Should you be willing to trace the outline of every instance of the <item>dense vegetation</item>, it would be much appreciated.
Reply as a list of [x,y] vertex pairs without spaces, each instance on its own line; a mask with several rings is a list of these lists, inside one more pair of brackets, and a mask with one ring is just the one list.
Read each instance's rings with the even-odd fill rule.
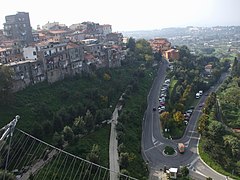
[[117,126],[118,140],[119,147],[118,147],[121,172],[125,174],[128,174],[139,179],[147,179],[148,172],[147,171],[147,167],[141,156],[141,144],[142,126],[142,122],[143,116],[147,106],[147,96],[157,69],[152,68],[152,60],[154,59],[160,62],[161,58],[160,54],[157,56],[153,54],[149,44],[146,40],[141,39],[135,42],[135,39],[130,38],[128,46],[130,49],[128,58],[131,59],[137,57],[136,61],[147,62],[139,66],[137,78],[129,84],[124,92],[123,101],[122,103],[124,104],[123,109],[120,113]]
[[[219,78],[222,73],[228,70],[229,66],[229,61],[220,62],[218,58],[209,56],[197,56],[190,54],[189,49],[185,46],[181,46],[183,47],[179,47],[180,60],[172,62],[173,70],[169,69],[167,77],[171,79],[171,82],[167,97],[168,101],[167,105],[166,112],[162,113],[160,118],[164,129],[168,129],[171,131],[165,132],[165,136],[169,136],[169,135],[173,138],[179,138],[182,136],[185,129],[184,116],[185,111],[187,110],[196,103],[195,94],[200,90],[207,91]],[[212,64],[212,72],[208,74],[205,70],[205,65]]]
[[[240,179],[240,139],[240,135],[233,132],[231,128],[240,128],[239,117],[239,85],[239,74],[240,70],[239,67],[238,62],[234,61],[232,69],[232,76],[227,79],[220,88],[217,94],[213,93],[211,95],[207,100],[204,109],[202,116],[200,117],[198,129],[202,136],[200,143],[200,152],[202,159],[215,169],[224,174],[228,176],[232,176],[233,178]],[[235,70],[236,66],[238,66],[238,70]]]
[[[119,148],[120,158],[121,172],[139,178],[147,177],[147,169],[141,155],[141,127],[142,119],[146,106],[146,97],[152,82],[154,74],[154,68],[152,68],[152,63],[155,56],[146,40],[142,40],[136,41],[133,38],[128,45],[129,50],[126,60],[122,62],[122,67],[111,69],[103,69],[93,70],[88,74],[83,74],[80,76],[73,77],[51,84],[44,82],[27,88],[19,92],[11,94],[11,101],[0,101],[0,114],[1,118],[0,125],[2,126],[9,122],[17,113],[22,117],[18,122],[17,127],[60,148],[67,144],[66,150],[72,153],[87,159],[95,163],[108,167],[108,154],[110,126],[106,122],[111,119],[112,112],[116,105],[121,94],[125,92],[123,103],[124,107],[121,113],[119,125],[123,127],[123,133],[118,134],[120,144]],[[156,58],[161,59],[161,55],[157,54]]]

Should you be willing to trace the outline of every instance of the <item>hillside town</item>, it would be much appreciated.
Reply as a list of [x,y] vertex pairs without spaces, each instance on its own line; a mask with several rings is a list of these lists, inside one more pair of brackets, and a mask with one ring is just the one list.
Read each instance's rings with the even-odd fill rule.
[[22,89],[29,85],[38,83],[44,81],[51,83],[63,79],[68,76],[72,76],[76,74],[80,74],[85,71],[89,71],[92,65],[95,68],[107,67],[111,68],[120,66],[122,61],[125,57],[125,52],[123,49],[123,37],[122,33],[112,32],[112,26],[107,24],[102,25],[92,22],[85,22],[74,24],[68,27],[66,25],[55,22],[51,23],[49,22],[42,26],[42,29],[38,26],[37,30],[33,30],[30,23],[29,13],[25,12],[18,12],[16,15],[10,15],[5,17],[4,29],[0,31],[0,66],[7,66],[12,70],[14,82],[13,85],[13,90],[17,91]]
[[[73,24],[68,27],[64,24],[60,24],[59,22],[49,22],[41,27],[39,25],[36,30],[32,29],[30,21],[29,13],[25,12],[19,12],[14,15],[9,15],[5,17],[4,29],[0,31],[0,66],[6,66],[10,68],[13,73],[13,91],[18,91],[30,85],[45,81],[52,83],[65,78],[65,77],[72,76],[85,72],[89,72],[92,67],[96,69],[105,67],[110,68],[121,66],[121,61],[125,59],[127,52],[125,45],[127,39],[123,37],[123,33],[112,32],[112,26],[108,24],[99,25],[99,23],[89,22],[85,22]],[[178,50],[171,48],[171,43],[165,38],[156,38],[149,40],[149,42],[154,52],[159,52],[168,60],[179,59]]]

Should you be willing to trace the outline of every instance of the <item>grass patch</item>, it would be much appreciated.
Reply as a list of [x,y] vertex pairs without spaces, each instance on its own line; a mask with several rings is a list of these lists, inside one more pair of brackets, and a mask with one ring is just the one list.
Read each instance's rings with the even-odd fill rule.
[[205,143],[205,139],[203,138],[201,138],[199,144],[199,153],[203,161],[206,163],[212,168],[218,172],[222,174],[238,180],[240,180],[240,177],[234,176],[230,173],[225,171],[219,164],[214,161],[214,159],[206,153],[204,151],[203,147]]

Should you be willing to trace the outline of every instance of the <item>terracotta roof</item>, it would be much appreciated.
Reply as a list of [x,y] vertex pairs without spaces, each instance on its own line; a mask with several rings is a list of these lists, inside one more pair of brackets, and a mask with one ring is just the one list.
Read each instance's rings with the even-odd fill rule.
[[67,46],[67,49],[76,48],[78,48],[80,46],[74,43],[70,42],[69,42]]

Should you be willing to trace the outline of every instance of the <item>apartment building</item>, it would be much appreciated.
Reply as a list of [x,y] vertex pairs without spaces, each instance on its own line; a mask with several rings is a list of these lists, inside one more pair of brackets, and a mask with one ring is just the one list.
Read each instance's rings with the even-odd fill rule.
[[30,22],[29,13],[23,12],[19,12],[15,15],[10,15],[5,17],[6,22],[4,24],[4,35],[9,39],[14,40],[18,40],[22,42],[23,44],[27,44],[33,42],[32,28]]

